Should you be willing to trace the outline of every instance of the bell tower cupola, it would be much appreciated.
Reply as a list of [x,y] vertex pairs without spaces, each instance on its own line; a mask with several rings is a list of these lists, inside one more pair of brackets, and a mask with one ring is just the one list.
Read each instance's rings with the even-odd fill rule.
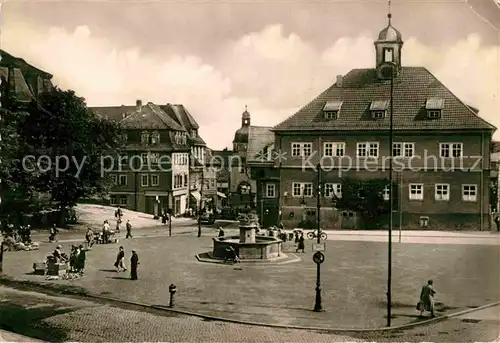
[[403,44],[402,36],[400,32],[392,26],[391,0],[388,1],[389,8],[387,16],[388,20],[388,26],[379,33],[378,38],[375,42],[376,56],[376,64],[377,74],[380,79],[386,79],[391,77],[391,70],[393,69],[395,73],[394,77],[397,76],[401,68],[401,52]]
[[245,110],[242,114],[242,118],[241,127],[246,127],[250,126],[250,114],[247,109],[247,105],[245,105]]

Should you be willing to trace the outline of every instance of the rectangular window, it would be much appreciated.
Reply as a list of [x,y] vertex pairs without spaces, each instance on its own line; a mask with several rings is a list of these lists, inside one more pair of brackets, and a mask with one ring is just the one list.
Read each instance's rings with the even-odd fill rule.
[[443,158],[461,158],[463,155],[463,147],[462,143],[440,143],[440,157]]
[[300,183],[293,183],[292,186],[293,193],[292,193],[294,197],[298,197],[302,195],[302,188]]
[[313,193],[313,184],[311,183],[304,183],[303,186],[303,196],[308,197],[312,197]]
[[384,111],[376,110],[378,111],[372,111],[372,117],[375,119],[381,119],[385,118],[385,116],[386,112]]
[[123,186],[127,185],[127,175],[119,175],[119,183],[117,183],[121,186]]
[[149,142],[149,134],[147,133],[142,133],[141,136],[141,143],[146,144],[150,143]]
[[342,184],[338,183],[325,183],[325,188],[324,193],[325,191],[325,197],[330,198],[331,198],[335,195],[337,198],[341,198],[342,196]]
[[113,205],[117,205],[117,197],[115,195],[111,195],[110,198],[110,204]]
[[127,206],[127,196],[122,196],[120,199],[120,205],[125,206]]
[[310,156],[312,153],[312,143],[292,143],[292,156],[296,157],[301,156]]
[[423,200],[423,184],[409,184],[409,199],[412,200]]
[[338,112],[336,111],[325,111],[324,113],[325,119],[330,120],[337,119],[338,115]]
[[385,48],[383,49],[384,53],[384,62],[393,62],[394,56],[394,50],[391,48]]
[[292,186],[293,196],[296,197],[302,196],[307,197],[311,197],[313,194],[313,184],[311,183],[293,183]]
[[324,151],[323,156],[341,157],[345,155],[345,143],[341,142],[326,142],[328,143],[324,143]]
[[377,158],[379,154],[379,143],[377,142],[364,142],[362,143],[357,143],[357,156],[360,157],[372,157]]
[[439,119],[441,116],[441,110],[429,110],[428,113],[428,118],[431,119]]
[[120,155],[119,158],[118,165],[122,168],[127,166],[128,162],[128,156],[126,155]]
[[448,201],[450,196],[449,184],[436,184],[435,187],[435,200],[437,200]]
[[463,185],[462,186],[462,200],[465,201],[473,202],[477,201],[477,185],[465,184]]
[[157,153],[150,153],[149,156],[150,161],[155,164],[158,163],[159,159],[159,154]]
[[312,143],[303,143],[302,148],[302,156],[310,156],[312,153]]
[[141,174],[141,186],[148,186],[149,182],[148,183],[149,179],[147,174],[143,174],[142,176]]
[[414,143],[398,142],[397,143],[393,143],[393,156],[396,157],[401,157],[410,158],[414,156]]
[[188,186],[188,176],[189,175],[185,174],[183,176],[183,186],[186,187]]
[[159,184],[159,176],[157,175],[151,175],[151,185],[154,186],[158,186]]
[[275,198],[276,196],[276,185],[274,184],[266,184],[266,197],[269,198]]
[[111,175],[112,185],[117,185],[118,183],[117,175],[115,174],[113,174]]
[[148,154],[146,153],[142,153],[141,155],[141,159],[143,164],[147,164],[148,162]]

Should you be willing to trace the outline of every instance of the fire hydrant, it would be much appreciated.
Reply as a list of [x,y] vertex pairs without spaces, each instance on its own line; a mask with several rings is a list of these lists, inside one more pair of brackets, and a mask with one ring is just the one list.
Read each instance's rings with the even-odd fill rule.
[[169,307],[173,307],[174,305],[174,295],[176,292],[176,286],[173,284],[172,283],[169,287],[170,298],[169,301]]

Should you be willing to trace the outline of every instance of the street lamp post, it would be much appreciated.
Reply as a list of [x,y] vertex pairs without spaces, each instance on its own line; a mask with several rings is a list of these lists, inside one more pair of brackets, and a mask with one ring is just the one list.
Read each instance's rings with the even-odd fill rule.
[[390,327],[391,325],[391,306],[392,296],[391,292],[392,274],[392,239],[393,217],[393,104],[394,82],[394,66],[391,62],[390,75],[391,76],[390,83],[390,118],[389,141],[389,149],[390,155],[389,164],[389,197],[390,205],[389,218],[388,241],[388,264],[387,287],[387,326]]
[[[317,195],[316,193],[317,199],[317,241],[318,245],[320,244],[321,228],[321,218],[320,214],[321,206],[321,165],[322,164],[318,163],[317,168]],[[315,312],[320,312],[324,309],[322,307],[320,275],[321,275],[320,263],[316,263],[317,267],[316,283],[316,287],[315,289],[316,293],[314,309]]]
[[201,225],[202,213],[201,215],[202,209],[203,194],[204,180],[204,171],[202,170],[201,184],[200,189],[200,200],[198,212],[198,230],[197,237],[201,237]]

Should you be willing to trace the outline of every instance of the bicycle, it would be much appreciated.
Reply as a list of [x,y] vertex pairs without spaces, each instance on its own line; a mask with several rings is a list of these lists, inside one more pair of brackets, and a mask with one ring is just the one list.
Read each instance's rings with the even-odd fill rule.
[[[308,239],[313,240],[313,239],[317,239],[317,234],[315,229],[314,231],[310,232],[307,233],[307,235]],[[320,239],[323,240],[327,240],[327,234],[325,232],[321,232],[320,235]]]

